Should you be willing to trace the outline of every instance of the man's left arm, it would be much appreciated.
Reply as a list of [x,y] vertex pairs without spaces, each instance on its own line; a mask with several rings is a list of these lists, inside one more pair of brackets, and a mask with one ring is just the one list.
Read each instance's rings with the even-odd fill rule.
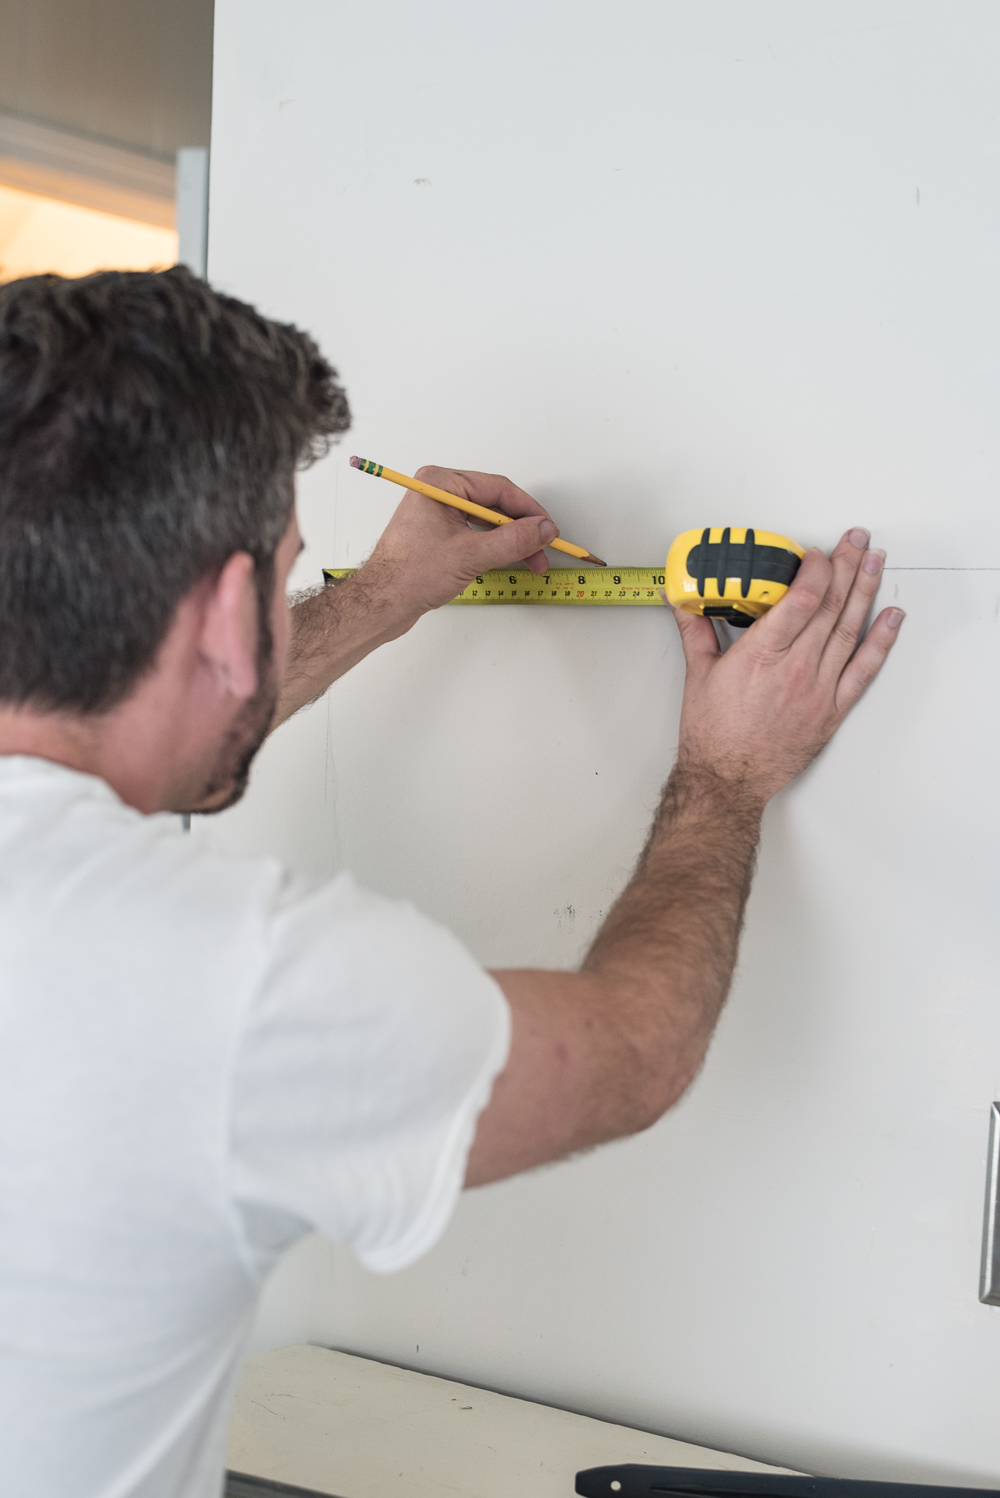
[[423,467],[415,477],[513,517],[513,523],[481,530],[470,526],[464,513],[408,490],[371,555],[353,576],[302,598],[292,606],[289,658],[272,728],[322,695],[331,684],[378,646],[401,636],[425,613],[451,601],[482,571],[520,563],[542,573],[549,565],[542,550],[559,532],[543,507],[505,477],[483,473]]

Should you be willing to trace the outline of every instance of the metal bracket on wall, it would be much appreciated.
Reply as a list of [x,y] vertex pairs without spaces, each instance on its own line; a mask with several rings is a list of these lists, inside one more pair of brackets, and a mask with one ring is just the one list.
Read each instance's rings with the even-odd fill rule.
[[987,1304],[1000,1306],[1000,1103],[994,1102],[991,1107],[988,1152],[986,1195],[981,1264],[980,1301]]

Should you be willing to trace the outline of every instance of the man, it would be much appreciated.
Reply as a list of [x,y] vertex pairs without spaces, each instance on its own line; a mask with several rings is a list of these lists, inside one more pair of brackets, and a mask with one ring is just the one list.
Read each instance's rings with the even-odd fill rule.
[[484,972],[453,937],[406,906],[358,890],[347,876],[320,885],[290,876],[269,860],[222,859],[183,835],[173,811],[215,811],[239,799],[261,739],[380,643],[399,636],[483,570],[525,559],[537,571],[556,529],[539,505],[505,478],[423,469],[433,481],[518,517],[507,527],[477,532],[454,511],[408,493],[368,562],[353,579],[287,609],[285,583],[299,548],[292,475],[349,425],[346,398],[312,340],[176,271],[25,280],[0,289],[0,1364],[2,1489],[21,1498],[204,1498],[219,1491],[227,1405],[258,1287],[282,1249],[316,1225],[380,1271],[407,1265],[441,1234],[460,1191],[650,1126],[695,1077],[730,981],[763,807],[820,749],[881,666],[903,616],[886,610],[857,645],[883,564],[862,530],[848,533],[830,558],[810,551],[787,598],[722,656],[710,621],[678,617],[688,668],[677,761],[637,868],[578,972]]

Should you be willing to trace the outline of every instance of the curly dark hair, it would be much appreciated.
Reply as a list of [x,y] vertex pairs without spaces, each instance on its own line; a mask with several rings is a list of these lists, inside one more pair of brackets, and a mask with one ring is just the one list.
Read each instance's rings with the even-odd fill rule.
[[154,659],[180,601],[202,577],[220,568],[232,553],[245,550],[254,558],[259,599],[270,600],[275,551],[290,518],[294,471],[326,453],[335,436],[349,428],[350,410],[336,374],[307,333],[266,318],[249,305],[215,291],[182,266],[159,272],[103,272],[75,280],[45,274],[0,286],[0,701],[82,713],[104,712],[127,696]]

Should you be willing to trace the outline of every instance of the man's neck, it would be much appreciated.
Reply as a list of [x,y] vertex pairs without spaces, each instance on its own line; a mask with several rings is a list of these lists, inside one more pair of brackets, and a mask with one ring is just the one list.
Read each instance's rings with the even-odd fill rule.
[[99,773],[96,767],[99,757],[94,728],[86,720],[5,704],[0,706],[0,756],[22,755],[43,758],[86,773]]
[[126,801],[143,811],[156,810],[153,786],[134,784],[136,777],[116,772],[116,760],[121,760],[112,747],[117,735],[108,733],[107,719],[102,715],[71,715],[0,704],[0,756],[22,755],[40,758],[105,780]]
[[0,704],[0,756],[24,755],[40,758],[103,779],[127,804],[146,814],[169,809],[183,797],[185,736],[183,726],[186,716],[178,703],[155,703],[148,700],[153,684],[149,683],[108,712],[87,714],[43,710],[24,705]]

